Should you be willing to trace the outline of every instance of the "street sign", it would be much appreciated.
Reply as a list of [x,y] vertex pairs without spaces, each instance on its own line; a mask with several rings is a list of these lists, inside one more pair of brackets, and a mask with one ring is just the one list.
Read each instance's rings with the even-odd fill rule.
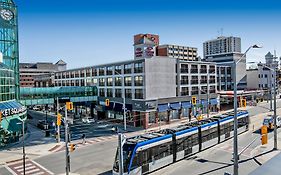
[[73,102],[66,102],[66,106],[67,110],[73,110]]

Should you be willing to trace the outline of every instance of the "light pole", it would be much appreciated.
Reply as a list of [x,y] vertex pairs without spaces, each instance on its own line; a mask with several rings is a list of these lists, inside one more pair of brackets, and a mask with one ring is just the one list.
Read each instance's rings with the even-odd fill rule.
[[25,164],[26,155],[25,150],[25,120],[24,119],[20,119],[21,123],[16,123],[18,124],[22,124],[22,134],[23,140],[22,141],[23,145],[22,149],[23,155],[23,175],[25,175],[26,171]]
[[124,76],[122,76],[122,75],[115,70],[114,69],[114,73],[115,73],[120,76],[121,79],[123,77],[123,81],[124,83],[120,83],[122,84],[122,91],[123,105],[123,114],[124,126],[124,130],[125,132],[127,127],[126,126],[126,108],[125,103],[126,105],[125,96],[125,82]]
[[248,51],[252,48],[262,48],[256,45],[251,45],[253,46],[250,46],[240,58],[240,59],[236,61],[234,59],[233,64],[233,72],[234,92],[234,134],[233,139],[234,137],[233,146],[233,151],[234,167],[233,167],[234,169],[233,173],[234,175],[238,175],[238,134],[237,129],[238,125],[237,116],[237,89],[236,72],[236,67],[239,62],[244,58]]
[[[276,68],[272,68],[265,65],[260,65],[270,70],[270,77],[272,77],[272,71],[273,73],[273,85],[274,91],[273,89],[274,103],[274,117],[273,115],[274,119],[274,150],[277,150],[277,123],[276,119],[277,121],[276,106]],[[272,96],[272,81],[270,81],[270,96]],[[270,106],[272,107],[272,105]],[[270,109],[272,110],[272,108]],[[271,98],[272,100],[272,97]]]

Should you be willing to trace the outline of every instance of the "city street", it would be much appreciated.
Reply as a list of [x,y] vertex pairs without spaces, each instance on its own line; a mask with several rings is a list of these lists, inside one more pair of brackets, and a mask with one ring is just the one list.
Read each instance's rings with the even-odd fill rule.
[[[232,172],[232,164],[231,160],[232,156],[232,140],[228,140],[228,141],[204,151],[200,153],[157,171],[151,174],[186,174],[188,171],[188,174],[222,174],[225,172]],[[115,138],[111,140],[103,142],[99,142],[85,146],[78,147],[74,152],[70,153],[71,157],[71,172],[82,174],[111,174],[112,165],[115,155],[117,144],[117,139]],[[252,133],[253,126],[254,124],[254,130],[258,129],[261,125],[264,116],[262,113],[268,112],[268,103],[263,103],[256,107],[248,107],[249,114],[256,117],[251,117],[251,123],[250,130],[246,133],[239,135],[239,151],[240,151],[253,140],[256,139],[254,143],[240,156],[240,167],[241,174],[247,174],[263,163],[264,159],[254,159],[251,157],[258,155],[273,145],[270,144],[260,147],[259,133]],[[65,168],[65,154],[62,148],[62,151],[38,158],[33,160],[54,174],[63,173]],[[280,109],[281,105],[279,98],[277,107]],[[269,141],[272,137],[272,131],[269,135]],[[5,171],[2,167],[0,172]],[[280,110],[277,112],[280,114]]]

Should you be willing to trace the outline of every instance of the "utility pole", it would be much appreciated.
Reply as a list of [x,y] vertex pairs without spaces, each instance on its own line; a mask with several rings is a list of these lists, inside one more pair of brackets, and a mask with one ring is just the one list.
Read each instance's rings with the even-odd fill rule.
[[270,75],[270,80],[269,78],[270,82],[270,93],[269,91],[270,95],[270,111],[272,111],[272,71],[271,70],[269,71],[270,73],[269,77]]
[[[60,143],[60,127],[58,124],[57,129],[58,143]],[[57,96],[57,117],[59,113],[59,100]]]
[[[123,89],[124,89],[123,92],[124,90],[123,97],[123,109],[124,123],[124,129],[126,132],[126,127],[127,129],[126,124],[126,112],[125,99],[125,85]],[[124,79],[124,81],[125,81],[125,80]]]
[[65,140],[66,156],[66,175],[69,175],[69,157],[68,142],[68,128],[67,113],[67,106],[65,106]]

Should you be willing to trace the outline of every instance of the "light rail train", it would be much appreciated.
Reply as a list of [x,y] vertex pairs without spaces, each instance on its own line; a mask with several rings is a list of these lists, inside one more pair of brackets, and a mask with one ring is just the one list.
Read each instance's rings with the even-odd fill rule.
[[[174,128],[161,130],[157,132],[148,133],[130,138],[127,138],[123,148],[123,155],[124,175],[136,175],[147,174],[189,156],[197,153],[222,142],[232,137],[234,128],[234,112],[229,112],[227,113],[199,121],[189,123],[184,125],[180,125]],[[247,111],[237,111],[238,125],[238,135],[248,130],[249,120],[249,115]],[[112,172],[115,175],[119,175],[119,163],[118,148],[117,150]]]

